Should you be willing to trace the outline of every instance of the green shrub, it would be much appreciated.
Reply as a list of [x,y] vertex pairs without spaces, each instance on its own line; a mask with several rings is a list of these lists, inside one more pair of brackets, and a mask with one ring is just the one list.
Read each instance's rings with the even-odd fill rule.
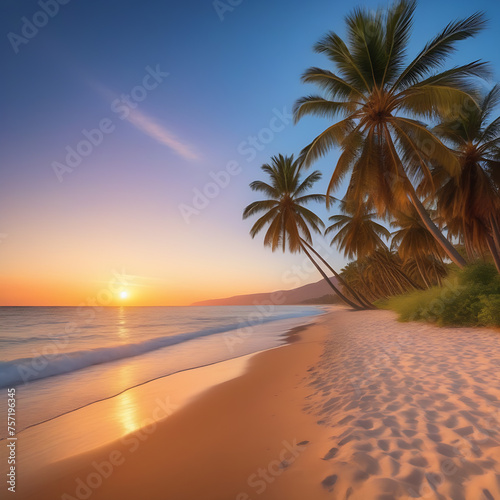
[[482,296],[481,298],[482,308],[478,316],[480,323],[487,326],[500,326],[500,294],[495,294],[488,296]]
[[500,277],[493,265],[485,263],[476,263],[462,270],[453,272],[441,287],[434,287],[429,289],[391,298],[381,306],[397,311],[400,321],[426,321],[436,323],[442,326],[475,326],[479,325],[500,326]]

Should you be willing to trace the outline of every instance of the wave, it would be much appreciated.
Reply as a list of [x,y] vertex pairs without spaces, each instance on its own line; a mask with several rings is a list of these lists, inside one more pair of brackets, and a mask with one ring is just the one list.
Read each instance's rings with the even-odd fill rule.
[[140,355],[166,347],[202,337],[236,330],[264,324],[269,322],[300,317],[314,316],[321,313],[320,309],[305,312],[284,314],[252,321],[247,321],[174,335],[151,338],[142,342],[91,349],[59,354],[50,354],[28,358],[24,358],[8,361],[0,362],[0,388],[11,387],[53,376],[65,374],[91,366],[115,361]]

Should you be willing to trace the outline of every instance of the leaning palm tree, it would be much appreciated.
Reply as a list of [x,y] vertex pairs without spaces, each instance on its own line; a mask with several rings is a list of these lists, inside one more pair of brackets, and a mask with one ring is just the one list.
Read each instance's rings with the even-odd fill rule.
[[355,261],[351,262],[341,271],[344,278],[349,284],[353,288],[358,292],[368,297],[373,301],[406,292],[419,287],[412,280],[407,278],[401,271],[402,263],[397,254],[388,250],[387,248],[381,248],[376,250],[373,254],[359,258]]
[[451,234],[462,238],[467,252],[470,256],[479,255],[489,251],[492,255],[497,268],[500,271],[500,117],[488,123],[493,111],[500,103],[500,85],[495,85],[493,89],[482,97],[479,107],[469,106],[458,115],[442,122],[434,129],[437,134],[453,145],[460,162],[459,176],[450,177],[440,164],[434,171],[434,183],[438,185],[437,196],[437,207]]
[[254,202],[247,206],[242,214],[244,219],[259,213],[265,212],[254,224],[249,234],[254,238],[261,230],[267,227],[264,238],[264,245],[271,247],[272,251],[282,249],[284,253],[288,249],[291,253],[304,252],[339,298],[354,309],[361,309],[361,306],[348,298],[335,286],[314,259],[308,249],[312,242],[312,232],[321,234],[324,225],[320,218],[304,205],[313,202],[325,202],[325,195],[306,193],[321,177],[321,173],[316,171],[309,175],[302,181],[299,162],[291,156],[273,156],[270,164],[264,164],[261,168],[269,177],[270,183],[258,180],[250,184],[251,189],[264,194],[266,199]]
[[466,19],[452,22],[422,49],[420,53],[405,67],[405,61],[416,5],[416,0],[399,0],[386,11],[370,11],[355,9],[346,19],[347,41],[331,31],[315,45],[315,51],[326,55],[336,68],[335,72],[314,67],[307,70],[302,77],[304,83],[313,83],[323,91],[322,95],[312,95],[299,99],[294,108],[295,122],[308,114],[337,120],[302,150],[300,159],[306,167],[335,147],[340,147],[342,152],[331,177],[327,192],[329,196],[350,172],[349,191],[352,197],[360,203],[368,200],[381,215],[404,209],[411,203],[434,238],[456,264],[462,267],[467,263],[433,222],[416,192],[414,183],[421,178],[431,178],[429,160],[438,160],[453,177],[460,170],[456,155],[419,119],[431,119],[445,116],[469,101],[476,90],[470,81],[471,77],[484,76],[488,72],[485,63],[478,61],[439,72],[459,41],[475,36],[485,25],[484,14],[477,13]]
[[435,285],[442,286],[443,280],[448,273],[447,268],[443,262],[443,261],[431,255],[427,255],[418,259],[409,257],[403,264],[403,268],[405,273],[417,282],[421,282],[426,287],[430,287]]
[[368,283],[367,277],[364,272],[362,259],[349,262],[342,270],[341,273],[343,278],[349,285],[352,288],[359,294],[361,294],[369,299],[369,300],[374,301],[380,298],[382,296],[376,292],[378,292],[377,287],[372,286],[372,284]]
[[372,262],[380,261],[380,271],[385,273],[388,280],[397,282],[397,286],[409,286],[415,288],[420,287],[410,277],[405,274],[399,260],[393,256],[387,254],[388,249],[386,242],[390,236],[389,230],[384,226],[376,221],[377,214],[371,210],[366,204],[357,205],[344,199],[340,204],[340,208],[343,213],[328,218],[334,223],[326,229],[325,234],[335,233],[331,243],[336,245],[338,249],[344,252],[344,256],[351,259],[355,257],[362,258],[369,257]]
[[[430,286],[432,281],[439,281],[444,270],[442,260],[447,255],[444,251],[433,237],[424,224],[414,208],[412,207],[406,212],[397,212],[391,226],[397,229],[392,234],[391,249],[396,249],[405,266],[410,268],[415,267],[426,286]],[[432,265],[434,270],[431,274],[429,269]],[[433,274],[433,278],[429,277]]]
[[376,221],[377,214],[369,210],[366,205],[354,207],[344,200],[340,205],[341,210],[343,213],[331,216],[329,219],[333,224],[326,228],[325,235],[335,233],[331,243],[337,245],[338,249],[343,251],[345,256],[351,259],[358,256],[363,256],[371,254],[380,248],[386,248],[385,240],[389,239],[390,233],[386,227]]

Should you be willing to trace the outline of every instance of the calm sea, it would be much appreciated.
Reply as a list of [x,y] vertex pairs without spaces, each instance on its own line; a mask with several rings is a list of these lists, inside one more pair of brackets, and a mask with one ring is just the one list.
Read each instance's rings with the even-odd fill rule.
[[[211,364],[278,346],[284,342],[283,334],[295,326],[310,322],[313,317],[323,312],[323,308],[308,306],[223,306],[217,307],[108,307],[102,309],[69,307],[0,307],[0,389],[16,387],[18,415],[18,432],[95,402],[110,398],[140,384],[181,371]],[[5,414],[6,398],[0,398],[0,414]],[[5,428],[0,428],[0,438],[5,437]]]

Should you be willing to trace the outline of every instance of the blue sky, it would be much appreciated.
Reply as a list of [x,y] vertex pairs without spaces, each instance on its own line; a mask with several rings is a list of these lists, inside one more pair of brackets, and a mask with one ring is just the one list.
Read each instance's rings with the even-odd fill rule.
[[[348,3],[330,0],[264,2],[245,0],[224,12],[222,21],[211,1],[160,2],[69,0],[29,39],[19,42],[25,20],[44,23],[41,5],[35,1],[4,0],[0,9],[1,55],[3,61],[0,166],[0,233],[8,235],[0,242],[0,274],[17,284],[16,292],[22,297],[30,277],[55,296],[72,280],[86,285],[84,295],[117,266],[143,278],[143,285],[158,296],[158,303],[183,303],[212,296],[291,287],[283,277],[302,257],[273,254],[247,236],[251,221],[240,221],[243,207],[255,199],[247,184],[260,176],[259,166],[275,153],[297,154],[327,123],[319,119],[306,119],[294,127],[287,117],[296,98],[315,90],[300,83],[300,74],[309,66],[329,67],[326,59],[312,52],[312,44],[329,29],[343,35],[343,17],[356,4],[372,8],[385,4],[371,1]],[[449,21],[485,9],[491,26],[476,39],[462,43],[453,65],[480,59],[491,61],[498,81],[500,5],[492,1],[419,1],[410,51],[414,54]],[[52,163],[64,163],[68,147],[75,149],[84,136],[81,131],[95,129],[105,119],[112,129],[73,171],[64,173],[60,183]],[[191,205],[196,192],[212,181],[210,173],[225,170],[229,162],[237,163],[229,183],[187,224],[178,206]],[[113,101],[131,93],[139,98],[127,120],[111,109]],[[150,72],[159,70],[163,75],[155,88],[146,91],[134,90]],[[325,175],[322,191],[337,156],[334,152],[316,165]],[[260,133],[265,143],[259,142],[254,155],[249,152],[248,139]],[[329,259],[339,268],[346,261],[334,252]],[[314,281],[320,278],[310,271],[301,280]],[[262,130],[272,125],[276,130],[271,136]]]

